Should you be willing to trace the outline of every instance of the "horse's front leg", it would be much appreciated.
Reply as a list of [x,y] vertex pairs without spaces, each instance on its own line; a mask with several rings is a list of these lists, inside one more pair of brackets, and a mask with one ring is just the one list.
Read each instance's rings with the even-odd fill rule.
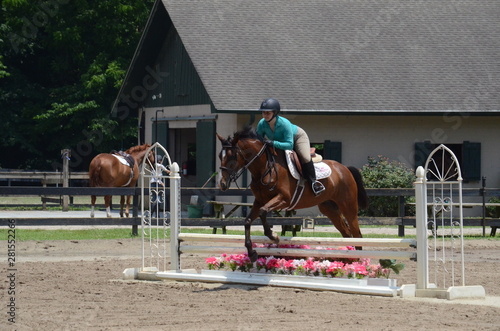
[[264,230],[264,234],[277,245],[280,240],[278,235],[274,236],[270,226],[267,222],[267,215],[270,211],[282,209],[284,207],[286,207],[287,203],[280,194],[272,199],[262,207],[261,207],[259,211],[259,215],[261,219]]
[[257,260],[258,256],[257,252],[253,249],[252,245],[251,236],[251,225],[253,221],[257,218],[259,211],[259,207],[255,208],[255,202],[253,207],[251,211],[245,220],[244,226],[245,230],[245,246],[247,249],[248,255],[251,261],[251,262],[255,262]]

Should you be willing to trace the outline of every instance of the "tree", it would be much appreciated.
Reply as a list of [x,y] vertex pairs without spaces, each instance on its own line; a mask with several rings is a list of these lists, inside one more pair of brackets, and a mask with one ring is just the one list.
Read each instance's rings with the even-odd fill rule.
[[2,119],[0,123],[0,146],[4,156],[0,160],[0,166],[11,168],[27,168],[53,170],[53,165],[59,163],[61,149],[69,147],[78,158],[73,158],[71,164],[73,170],[86,170],[90,158],[99,152],[128,147],[136,142],[136,119],[128,118],[121,122],[110,117],[111,105],[117,94],[153,4],[154,0],[116,0],[98,1],[78,0],[74,1],[56,0],[34,2],[27,0],[4,0],[2,4],[0,32],[0,109]]

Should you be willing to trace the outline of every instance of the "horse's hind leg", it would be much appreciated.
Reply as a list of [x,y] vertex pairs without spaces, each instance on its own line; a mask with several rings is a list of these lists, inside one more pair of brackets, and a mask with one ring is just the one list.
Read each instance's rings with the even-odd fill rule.
[[107,217],[112,217],[110,210],[112,209],[110,209],[111,203],[111,197],[110,195],[106,195],[104,198],[106,210]]
[[[120,198],[120,217],[123,217],[124,215],[123,213],[125,201],[125,196],[122,195]],[[126,211],[127,216],[128,218],[128,208]]]
[[95,195],[91,195],[91,210],[90,217],[93,218],[94,216],[94,212],[96,200],[96,196]]
[[331,220],[331,221],[344,238],[352,237],[352,233],[349,228],[347,224],[346,224],[338,207],[333,201],[326,201],[318,205],[320,211]]
[[133,196],[127,196],[126,199],[126,211],[125,213],[126,217],[129,217],[130,213],[130,209],[131,197]]
[[[359,225],[357,204],[352,204],[346,205],[348,204],[344,205],[339,205],[342,214],[345,218],[347,222],[347,225],[349,228],[353,238],[362,238],[362,236]],[[357,206],[354,209],[353,206]]]

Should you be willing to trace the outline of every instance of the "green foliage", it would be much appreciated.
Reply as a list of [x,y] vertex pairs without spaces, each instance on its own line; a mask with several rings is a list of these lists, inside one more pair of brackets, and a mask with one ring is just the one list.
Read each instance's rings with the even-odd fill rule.
[[[386,157],[380,155],[376,158],[372,157],[368,157],[368,162],[361,170],[361,171],[366,188],[412,188],[415,180],[415,175],[413,170],[409,168],[404,164],[394,160],[390,160]],[[399,206],[398,197],[370,197],[368,210],[364,211],[366,216],[393,217],[398,216],[398,212]],[[408,206],[404,213],[408,216],[414,214],[414,208]]]
[[[401,263],[397,263],[395,259],[380,259],[379,262],[382,268],[387,269],[389,269],[393,271],[397,274],[399,274],[400,271],[404,269],[405,265]],[[388,275],[387,273],[387,278],[389,278],[390,272]]]
[[[486,209],[486,213],[488,217],[496,218],[500,218],[500,206],[487,206]],[[500,198],[498,197],[491,197],[488,202],[491,203],[500,203]]]
[[[85,0],[67,1],[48,1],[4,0],[0,5],[0,108],[2,119],[0,123],[0,143],[5,159],[0,159],[2,166],[10,168],[33,168],[41,170],[53,170],[53,163],[60,160],[60,149],[71,148],[74,155],[84,141],[92,150],[78,162],[71,165],[74,170],[86,170],[91,157],[98,153],[130,146],[136,142],[136,120],[129,118],[122,121],[110,117],[111,106],[117,95],[153,4],[154,0],[118,0],[96,1]],[[89,138],[88,132],[99,130],[98,139]]]

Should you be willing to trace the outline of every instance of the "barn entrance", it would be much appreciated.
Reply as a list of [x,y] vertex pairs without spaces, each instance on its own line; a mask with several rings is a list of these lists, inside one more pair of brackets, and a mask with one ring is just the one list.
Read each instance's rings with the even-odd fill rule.
[[[153,141],[156,138],[159,143],[166,147],[171,157],[179,163],[182,187],[198,188],[204,185],[209,178],[214,174],[215,170],[216,125],[214,120],[185,120],[169,119],[157,123],[153,129]],[[181,200],[182,204],[186,205],[190,203],[190,196],[183,196]],[[214,187],[214,180],[212,180],[205,186],[210,187]],[[212,198],[202,196],[200,203]]]

